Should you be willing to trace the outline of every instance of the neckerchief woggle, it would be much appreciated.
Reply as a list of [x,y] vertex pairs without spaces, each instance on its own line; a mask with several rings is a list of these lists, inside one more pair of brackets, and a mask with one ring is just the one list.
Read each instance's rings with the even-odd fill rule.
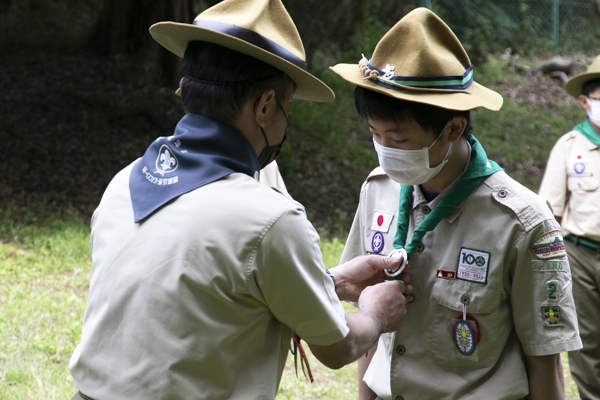
[[135,223],[143,221],[164,205],[180,196],[238,171],[257,179],[260,170],[258,158],[255,151],[239,130],[210,118],[195,114],[186,114],[178,123],[172,136],[158,138],[149,146],[145,153],[132,168],[129,183]]
[[600,146],[600,135],[594,130],[590,124],[588,119],[587,118],[584,122],[574,127],[573,129],[579,132],[591,142],[597,146]]
[[[395,249],[405,248],[408,260],[410,258],[426,233],[434,229],[440,221],[472,194],[482,181],[486,177],[502,170],[498,164],[488,158],[482,146],[472,134],[468,142],[471,146],[471,160],[467,169],[451,189],[414,230],[410,242],[406,245],[409,222],[413,199],[413,187],[401,184],[397,229],[393,245]],[[398,276],[391,276],[391,280],[398,279]]]

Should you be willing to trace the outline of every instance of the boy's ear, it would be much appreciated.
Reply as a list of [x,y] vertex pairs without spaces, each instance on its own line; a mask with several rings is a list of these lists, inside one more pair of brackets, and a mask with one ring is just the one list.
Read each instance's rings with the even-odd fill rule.
[[450,121],[450,125],[451,129],[448,137],[448,140],[453,143],[459,140],[467,126],[467,121],[465,117],[461,116],[454,116]]

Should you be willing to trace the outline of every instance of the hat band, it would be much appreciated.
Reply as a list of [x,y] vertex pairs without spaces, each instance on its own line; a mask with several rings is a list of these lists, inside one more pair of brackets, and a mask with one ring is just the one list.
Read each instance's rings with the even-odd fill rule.
[[197,20],[192,23],[198,27],[222,33],[240,39],[282,58],[291,63],[303,69],[306,69],[306,62],[279,45],[267,38],[251,30],[237,26],[223,23],[209,21]]
[[431,76],[425,77],[399,76],[391,75],[388,71],[380,70],[369,63],[366,66],[372,71],[377,71],[379,74],[378,79],[384,87],[386,81],[393,85],[400,85],[406,87],[418,89],[452,90],[463,90],[469,87],[473,82],[473,65],[470,66],[462,76]]

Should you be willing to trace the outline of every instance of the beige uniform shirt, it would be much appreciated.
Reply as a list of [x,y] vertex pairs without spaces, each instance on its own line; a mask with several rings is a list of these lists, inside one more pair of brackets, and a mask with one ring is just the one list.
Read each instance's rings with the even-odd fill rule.
[[326,275],[318,245],[318,235],[306,217],[304,209],[299,203],[243,174],[236,173],[181,196],[138,225],[134,223],[128,183],[131,166],[118,174],[109,185],[92,219],[92,249],[93,267],[81,341],[71,358],[70,367],[77,388],[93,399],[267,399],[275,397],[290,345],[291,330],[295,330],[307,342],[325,346],[340,341],[348,332],[343,308],[336,295],[332,280]]
[[287,189],[279,170],[278,165],[275,160],[260,171],[260,182],[268,186],[276,188],[280,191],[287,194]]
[[600,241],[600,147],[594,144],[577,131],[571,131],[560,138],[551,151],[541,185],[539,194],[548,200],[552,207],[554,214],[562,217],[563,235],[573,234],[579,236],[583,236],[596,241]]
[[[538,356],[558,353],[581,348],[571,289],[571,277],[559,226],[544,201],[501,171],[485,179],[474,193],[423,238],[422,244],[412,256],[409,265],[415,300],[407,306],[407,314],[399,331],[381,336],[377,350],[363,380],[381,399],[520,399],[528,394],[528,383],[523,354]],[[362,187],[359,206],[343,256],[342,262],[358,255],[373,252],[372,239],[376,232],[380,214],[397,214],[400,187],[378,169],[371,174]],[[475,342],[474,352],[466,356],[459,350],[453,327],[457,317],[462,317],[465,302],[467,317],[476,320],[480,339],[467,335],[463,338]],[[441,199],[444,192],[429,204],[416,186],[409,229],[409,239],[415,227]],[[396,220],[384,235],[385,246],[378,254],[387,255],[391,249],[396,225]]]

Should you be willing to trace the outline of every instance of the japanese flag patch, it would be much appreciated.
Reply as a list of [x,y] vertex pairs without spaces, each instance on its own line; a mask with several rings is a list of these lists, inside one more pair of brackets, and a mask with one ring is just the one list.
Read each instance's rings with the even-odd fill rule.
[[371,230],[387,233],[392,222],[393,218],[393,214],[389,212],[380,210],[374,210],[372,222],[371,226]]

